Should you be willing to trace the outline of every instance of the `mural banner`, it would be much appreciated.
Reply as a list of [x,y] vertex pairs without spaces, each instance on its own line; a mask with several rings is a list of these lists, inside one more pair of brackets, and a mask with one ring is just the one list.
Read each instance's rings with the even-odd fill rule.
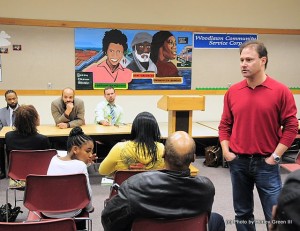
[[103,89],[107,86],[112,86],[118,89],[142,90],[177,89],[191,89],[192,48],[192,32],[130,30],[104,29],[75,28],[75,71],[76,89]]

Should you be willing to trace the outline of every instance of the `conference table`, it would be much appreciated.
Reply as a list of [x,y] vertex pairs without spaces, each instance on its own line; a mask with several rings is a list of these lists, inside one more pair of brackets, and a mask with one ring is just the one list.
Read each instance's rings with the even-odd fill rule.
[[[131,126],[132,125],[111,126],[104,126],[93,124],[89,125],[85,125],[81,126],[81,127],[86,134],[91,136],[98,135],[104,135],[123,134],[130,134]],[[51,125],[42,125],[37,127],[38,132],[48,137],[60,137],[69,136],[69,134],[72,128],[62,129],[58,128],[57,126]],[[0,132],[0,139],[1,139],[5,138],[5,134],[8,132],[13,130],[10,126],[5,126]]]
[[[95,136],[100,136],[121,135],[130,135],[131,129],[131,124],[127,124],[116,126],[104,126],[96,124],[90,124],[81,126],[85,134],[86,134],[92,137]],[[63,129],[59,129],[59,128],[53,125],[42,125],[37,127],[39,133],[44,135],[50,138],[53,137],[65,137],[69,136],[69,134],[72,128]],[[196,123],[198,122],[193,122],[192,127],[192,138],[201,138],[218,137],[218,133],[213,129],[202,124]],[[159,123],[158,122],[161,133],[161,138],[165,140],[168,136],[168,122],[163,122]],[[4,126],[0,132],[0,140],[4,140],[6,133],[13,130],[12,127]]]
[[[81,126],[85,134],[89,135],[95,140],[104,141],[104,142],[111,139],[118,140],[126,139],[130,139],[130,136],[132,124],[125,124],[117,126],[104,126],[96,124],[90,124]],[[72,128],[61,129],[54,125],[42,125],[37,127],[39,133],[44,135],[48,137],[51,142],[58,138],[65,137],[66,140]],[[218,138],[218,132],[211,128],[193,121],[192,128],[192,138]],[[3,154],[6,152],[5,147],[5,134],[8,132],[13,130],[13,128],[8,126],[4,126],[0,132],[0,152],[6,157],[7,155]],[[168,122],[160,122],[159,125],[162,141],[168,137]],[[4,161],[6,162],[5,166],[7,166],[7,159]]]

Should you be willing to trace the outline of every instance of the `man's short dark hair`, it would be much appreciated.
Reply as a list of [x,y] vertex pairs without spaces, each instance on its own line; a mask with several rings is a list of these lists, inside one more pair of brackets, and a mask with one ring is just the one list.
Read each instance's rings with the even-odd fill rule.
[[5,99],[8,94],[13,93],[17,96],[17,93],[13,90],[7,90],[5,93]]
[[268,60],[268,53],[267,49],[263,43],[257,40],[249,40],[245,42],[240,46],[239,50],[241,55],[242,50],[247,47],[250,46],[254,46],[259,56],[259,58],[266,57],[265,69],[267,68]]
[[106,90],[113,89],[115,91],[114,87],[110,86],[108,86],[104,88],[104,95],[106,91]]

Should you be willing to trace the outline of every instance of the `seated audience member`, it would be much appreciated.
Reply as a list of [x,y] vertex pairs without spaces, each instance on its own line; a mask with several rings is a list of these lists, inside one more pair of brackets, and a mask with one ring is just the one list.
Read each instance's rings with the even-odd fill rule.
[[99,167],[99,173],[102,175],[108,175],[112,174],[118,170],[130,169],[132,166],[136,165],[140,166],[145,169],[160,169],[164,168],[164,164],[162,156],[163,155],[164,145],[158,141],[160,141],[160,132],[159,127],[155,118],[151,113],[147,112],[142,112],[137,115],[134,120],[132,126],[131,132],[131,136],[130,140],[122,142],[117,143],[110,151],[105,159],[101,163]]
[[[80,127],[76,127],[71,130],[67,142],[67,156],[61,156],[57,155],[53,157],[48,168],[47,175],[63,175],[84,173],[86,175],[88,188],[91,196],[92,192],[88,176],[87,165],[91,164],[95,158],[96,154],[93,154],[93,150],[94,146],[92,138],[84,134]],[[48,217],[57,218],[62,218],[75,216],[81,213],[81,209],[77,211],[55,214],[51,213],[45,213],[44,215]],[[90,202],[85,209],[88,212],[94,212],[94,207],[92,206],[92,202]]]
[[42,150],[51,148],[48,137],[38,133],[37,127],[40,123],[40,121],[38,113],[33,105],[22,105],[18,107],[15,113],[15,120],[14,127],[13,131],[10,131],[5,134],[5,139],[7,154],[12,150]]
[[117,195],[107,202],[106,206],[102,212],[101,221],[105,231],[110,231],[114,230],[123,231],[131,230],[132,223],[135,219],[144,218],[178,219],[192,217],[207,212],[210,214],[209,223],[209,231],[221,230],[225,230],[225,224],[222,216],[215,213],[211,213],[215,192],[214,184],[206,177],[201,176],[191,177],[189,166],[195,159],[195,142],[186,132],[178,131],[169,136],[166,141],[164,154],[165,170],[155,171],[148,171],[135,175],[124,181],[120,187]]
[[[11,150],[42,150],[51,148],[51,146],[48,137],[38,133],[37,127],[40,122],[38,113],[33,105],[21,105],[15,112],[15,121],[13,131],[10,131],[5,134],[6,152],[7,158],[9,161],[9,155]],[[14,181],[10,181],[10,186],[14,186],[16,182]],[[26,184],[21,182],[16,184],[20,186]]]
[[270,231],[296,231],[300,230],[300,169],[289,174],[285,182],[281,192],[278,199],[278,204],[273,207],[273,218],[271,223],[269,227]]
[[52,115],[57,126],[62,129],[68,128],[72,128],[76,126],[80,126],[85,124],[85,120],[84,116],[85,112],[84,103],[81,99],[77,98],[75,98],[75,92],[73,89],[69,88],[65,88],[62,92],[62,96],[55,100],[51,103],[51,109]]
[[118,125],[123,123],[123,108],[115,103],[116,96],[115,89],[111,86],[109,86],[104,89],[104,94],[105,100],[97,104],[95,111],[95,122],[102,125],[107,126],[114,125]]

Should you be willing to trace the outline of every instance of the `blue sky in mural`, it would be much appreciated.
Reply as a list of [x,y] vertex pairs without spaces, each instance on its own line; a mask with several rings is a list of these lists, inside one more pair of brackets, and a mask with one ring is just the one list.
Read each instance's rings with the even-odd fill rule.
[[[179,73],[179,78],[183,81],[175,82],[171,83],[171,82],[167,80],[158,84],[153,84],[153,79],[149,78],[133,78],[131,82],[129,82],[127,89],[149,89],[153,90],[166,89],[171,89],[182,90],[191,88],[191,76],[192,56],[193,34],[192,32],[176,31],[170,31],[175,37],[177,42],[176,46],[177,50],[178,60],[179,63],[184,63],[185,58],[181,58],[183,54],[187,54],[188,51],[188,57],[187,66],[177,66]],[[78,64],[76,61],[78,66],[75,67],[76,71],[81,71],[85,72],[85,68],[86,68],[94,62],[96,58],[102,58],[101,56],[105,54],[102,51],[102,43],[103,37],[106,31],[110,31],[112,29],[84,28],[77,28],[74,30],[75,36],[75,42],[74,40],[76,50],[93,51],[99,51],[98,55],[95,55],[91,58],[87,57],[87,60]],[[135,35],[140,32],[147,32],[152,35],[158,32],[158,30],[120,30],[127,36],[128,51],[125,59],[132,59],[131,53],[132,51],[131,43]],[[181,55],[181,51],[185,51],[182,53]]]
[[[92,48],[97,49],[97,50],[102,48],[102,41],[105,31],[109,30],[111,29],[100,29],[82,28],[78,28],[76,29],[75,30],[75,47],[78,48],[83,49]],[[128,49],[132,50],[130,45],[134,36],[137,32],[143,31],[147,32],[152,35],[153,35],[158,31],[144,30],[120,30],[127,36],[128,42]],[[193,34],[190,32],[181,32],[171,31],[171,32],[176,38],[181,37],[187,37],[188,39],[188,44],[193,45],[192,44]],[[181,53],[180,52],[187,44],[178,44],[178,41],[177,44],[177,53]]]

